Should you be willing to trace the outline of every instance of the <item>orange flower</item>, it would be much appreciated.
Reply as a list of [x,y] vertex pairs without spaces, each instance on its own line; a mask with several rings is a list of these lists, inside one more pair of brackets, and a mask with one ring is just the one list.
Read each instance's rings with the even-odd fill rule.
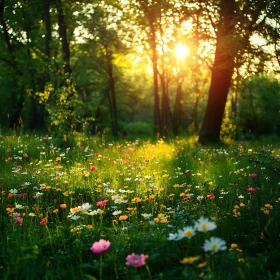
[[64,209],[68,206],[66,204],[60,204],[60,208]]
[[126,220],[128,217],[127,215],[121,215],[119,218],[120,221]]
[[6,208],[6,211],[9,213],[13,213],[14,209],[15,208],[8,208],[10,207]]
[[79,210],[76,206],[75,208],[71,208],[70,211],[72,214],[80,212],[79,211]]

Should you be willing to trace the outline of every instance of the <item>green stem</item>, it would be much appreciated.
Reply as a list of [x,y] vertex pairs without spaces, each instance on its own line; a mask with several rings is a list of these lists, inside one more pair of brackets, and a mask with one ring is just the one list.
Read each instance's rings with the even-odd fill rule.
[[152,280],[152,279],[151,275],[150,270],[147,264],[145,266],[150,280]]
[[100,254],[100,258],[99,271],[99,280],[102,280],[102,254]]

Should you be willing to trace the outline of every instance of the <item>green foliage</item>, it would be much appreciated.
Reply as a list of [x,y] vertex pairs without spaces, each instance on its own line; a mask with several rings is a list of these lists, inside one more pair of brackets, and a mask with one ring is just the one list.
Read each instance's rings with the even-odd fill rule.
[[39,98],[39,103],[44,104],[46,109],[48,113],[49,131],[52,135],[56,136],[62,143],[63,140],[69,144],[73,141],[73,134],[76,130],[77,124],[81,121],[76,113],[76,109],[80,104],[77,91],[76,92],[75,86],[69,78],[65,82],[66,85],[59,88],[55,90],[52,84],[48,84],[46,85],[43,93],[36,93]]
[[279,176],[280,174],[280,159],[279,155],[272,153],[270,149],[266,149],[262,148],[259,152],[250,153],[246,153],[241,156],[243,156],[247,158],[249,162],[254,163],[262,168],[265,168],[271,171],[276,175]]
[[127,133],[128,136],[139,137],[152,137],[153,135],[153,125],[152,123],[138,122],[131,122],[125,125],[124,124],[124,129]]
[[267,76],[254,76],[243,81],[240,88],[238,103],[238,129],[248,136],[252,133],[254,135],[280,133],[280,85],[279,81],[274,78]]

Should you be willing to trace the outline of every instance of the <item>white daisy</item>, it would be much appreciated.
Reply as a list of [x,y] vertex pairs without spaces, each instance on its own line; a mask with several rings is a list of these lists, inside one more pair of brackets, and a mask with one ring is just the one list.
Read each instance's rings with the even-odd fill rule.
[[211,237],[210,240],[205,240],[204,245],[204,251],[207,252],[213,252],[215,253],[219,251],[223,251],[226,250],[226,243],[223,239],[216,237]]
[[217,227],[215,223],[210,221],[209,219],[204,217],[200,217],[200,218],[196,223],[195,221],[195,226],[196,230],[203,232],[205,232],[213,230]]

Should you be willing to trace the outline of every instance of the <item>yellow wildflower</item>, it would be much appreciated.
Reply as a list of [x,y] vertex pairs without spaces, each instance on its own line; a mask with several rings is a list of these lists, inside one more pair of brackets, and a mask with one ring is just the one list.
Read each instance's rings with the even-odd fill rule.
[[195,256],[193,257],[185,257],[182,261],[181,259],[180,263],[185,264],[191,264],[196,261],[200,259],[202,257],[200,256]]

